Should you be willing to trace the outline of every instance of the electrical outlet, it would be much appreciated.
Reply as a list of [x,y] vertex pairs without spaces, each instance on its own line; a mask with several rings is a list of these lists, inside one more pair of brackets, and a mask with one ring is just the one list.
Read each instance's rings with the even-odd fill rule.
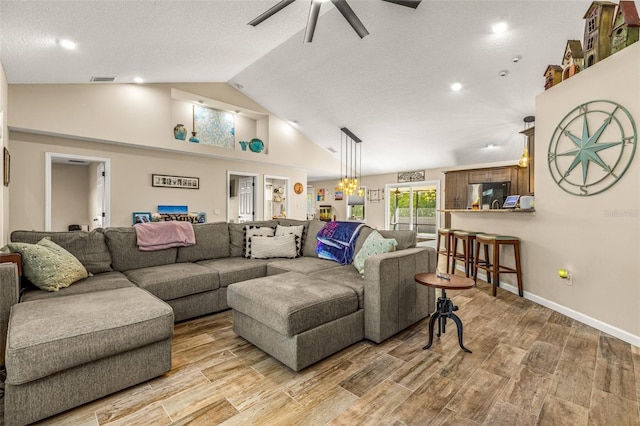
[[214,215],[220,215],[220,209],[215,209],[214,211]]
[[572,274],[570,273],[568,273],[567,278],[564,279],[566,285],[571,286],[573,285],[572,276]]

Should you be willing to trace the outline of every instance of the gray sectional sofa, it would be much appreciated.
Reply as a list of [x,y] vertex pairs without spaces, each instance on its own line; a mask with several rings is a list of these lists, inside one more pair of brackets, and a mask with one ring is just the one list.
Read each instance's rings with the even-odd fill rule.
[[[365,261],[364,277],[352,266],[318,258],[316,252],[316,236],[325,222],[280,219],[240,224],[222,222],[194,225],[196,245],[148,252],[138,250],[134,228],[108,228],[89,232],[79,231],[54,233],[33,231],[13,231],[11,242],[36,243],[46,236],[70,252],[85,266],[90,276],[56,292],[48,292],[32,287],[20,290],[15,265],[0,263],[0,343],[7,341],[4,357],[7,373],[5,396],[5,421],[7,425],[30,423],[163,374],[171,369],[170,343],[174,322],[233,308],[234,331],[294,370],[299,370],[365,338],[378,343],[429,315],[435,307],[434,290],[415,284],[415,273],[435,271],[435,250],[416,246],[416,234],[411,231],[379,231],[386,238],[396,238],[397,251],[370,256]],[[275,227],[304,225],[299,257],[258,259],[245,257],[245,226]],[[373,230],[365,226],[360,232],[355,248],[356,254]]]

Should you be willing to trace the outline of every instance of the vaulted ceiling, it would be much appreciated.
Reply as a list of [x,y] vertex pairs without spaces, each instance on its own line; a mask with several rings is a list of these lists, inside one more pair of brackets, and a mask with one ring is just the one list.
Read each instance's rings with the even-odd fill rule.
[[[523,145],[523,118],[535,112],[535,96],[543,91],[543,74],[548,64],[560,64],[567,39],[582,39],[585,12],[592,2],[580,0],[564,1],[522,0],[493,1],[423,0],[417,10],[377,0],[348,0],[351,6],[370,34],[361,40],[331,2],[323,3],[312,43],[302,43],[311,1],[297,1],[255,27],[246,24],[279,1],[275,0],[157,1],[26,1],[4,0],[0,3],[0,59],[10,84],[58,83],[88,83],[91,76],[116,76],[119,83],[132,82],[136,76],[147,82],[228,82],[283,120],[290,121],[314,143],[340,151],[340,128],[346,126],[363,140],[363,175],[513,160],[519,159]],[[65,38],[78,41],[76,50],[63,51],[56,41]],[[494,34],[491,27],[500,21],[508,25],[506,32]],[[454,93],[449,86],[458,81],[463,87]],[[334,176],[309,176],[318,179]]]

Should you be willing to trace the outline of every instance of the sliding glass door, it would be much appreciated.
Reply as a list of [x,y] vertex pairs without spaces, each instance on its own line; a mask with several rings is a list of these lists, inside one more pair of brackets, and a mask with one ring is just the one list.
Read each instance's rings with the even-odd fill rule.
[[392,230],[415,230],[420,237],[434,237],[439,226],[440,186],[440,181],[427,181],[419,182],[392,184],[386,185],[386,228]]

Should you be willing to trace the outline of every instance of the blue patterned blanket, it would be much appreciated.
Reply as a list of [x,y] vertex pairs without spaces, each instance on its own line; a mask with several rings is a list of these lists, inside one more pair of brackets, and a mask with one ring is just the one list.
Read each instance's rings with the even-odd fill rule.
[[326,224],[317,234],[317,253],[319,258],[331,260],[338,262],[343,265],[352,263],[356,240],[361,228],[364,224],[357,222],[347,222],[333,221]]

